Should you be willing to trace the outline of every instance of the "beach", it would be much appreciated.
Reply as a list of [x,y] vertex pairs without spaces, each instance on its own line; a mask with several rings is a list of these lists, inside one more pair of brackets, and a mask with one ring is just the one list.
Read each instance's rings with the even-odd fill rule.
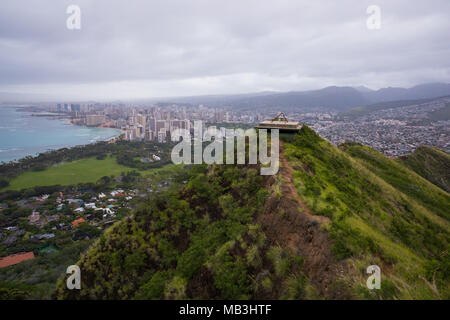
[[6,106],[2,105],[0,108],[0,162],[5,162],[14,161],[29,156],[35,156],[43,152],[68,147],[93,143],[100,141],[110,141],[118,137],[122,134],[122,130],[111,128],[103,128],[80,126],[72,124],[70,119],[42,116],[36,116],[35,113],[25,111],[21,108],[14,106]]

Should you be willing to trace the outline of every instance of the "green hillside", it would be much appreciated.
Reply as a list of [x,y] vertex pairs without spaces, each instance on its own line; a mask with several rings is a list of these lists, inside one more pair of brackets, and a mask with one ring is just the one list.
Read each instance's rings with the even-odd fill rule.
[[[82,271],[82,291],[68,291],[62,278],[54,297],[62,299],[304,299],[450,299],[449,229],[450,195],[398,162],[387,158],[370,148],[357,144],[346,144],[337,149],[305,125],[294,141],[283,143],[280,172],[274,177],[261,177],[257,166],[195,166],[190,169],[188,183],[179,185],[140,206],[131,217],[117,223],[103,234],[78,263]],[[366,268],[373,263],[381,267],[382,277],[381,289],[373,291],[366,289]]]
[[450,193],[450,155],[443,151],[432,147],[422,146],[415,150],[415,152],[407,156],[402,157],[398,160],[404,165],[429,181]]
[[[336,255],[356,267],[356,273],[363,274],[364,268],[371,264],[378,264],[385,271],[380,295],[384,298],[416,299],[421,298],[438,298],[449,297],[449,261],[447,252],[450,238],[449,230],[450,196],[415,173],[368,147],[357,144],[345,144],[339,149],[322,139],[305,126],[294,143],[286,146],[286,153],[295,170],[295,183],[301,195],[315,214],[327,216],[331,219],[328,229],[331,237],[335,241],[333,249]],[[347,280],[356,290],[360,290],[364,296],[369,294],[368,290],[361,286],[356,276],[350,276]]]
[[[207,171],[205,167],[197,166],[191,174],[190,181],[183,187],[178,186],[143,206],[136,211],[133,219],[124,220],[109,229],[81,260],[81,267],[85,281],[80,293],[67,291],[62,283],[56,296],[60,298],[90,298],[113,299],[210,298],[221,297],[231,299],[256,297],[271,289],[278,272],[283,274],[301,260],[286,255],[279,247],[271,247],[257,226],[253,224],[253,218],[263,206],[267,192],[262,186],[262,178],[255,169],[229,166],[215,167],[213,171]],[[269,266],[258,284],[252,284],[250,274],[256,274],[262,269],[263,261],[268,261],[272,256],[275,266]],[[299,284],[304,278],[299,278]]]

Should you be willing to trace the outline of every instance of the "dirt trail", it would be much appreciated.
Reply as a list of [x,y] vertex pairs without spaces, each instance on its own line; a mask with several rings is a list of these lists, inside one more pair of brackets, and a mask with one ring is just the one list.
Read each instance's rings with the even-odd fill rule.
[[309,208],[304,202],[299,195],[296,187],[293,182],[293,174],[294,170],[287,160],[285,156],[282,142],[280,142],[280,173],[283,180],[282,191],[283,196],[296,201],[300,206],[302,208],[302,212],[306,214],[312,219],[316,221],[321,224],[330,222],[329,218],[324,216],[314,215]]
[[[346,299],[350,297],[347,288],[337,284],[336,280],[343,276],[349,270],[344,262],[337,262],[331,249],[332,243],[327,231],[320,226],[330,220],[326,217],[314,215],[301,198],[293,184],[293,171],[284,154],[283,145],[280,144],[280,161],[281,167],[278,175],[282,176],[281,199],[274,195],[270,196],[265,205],[264,213],[257,218],[269,240],[274,244],[279,245],[295,254],[300,254],[305,257],[303,270],[322,296],[328,299]],[[275,183],[274,179],[268,179],[268,189]]]

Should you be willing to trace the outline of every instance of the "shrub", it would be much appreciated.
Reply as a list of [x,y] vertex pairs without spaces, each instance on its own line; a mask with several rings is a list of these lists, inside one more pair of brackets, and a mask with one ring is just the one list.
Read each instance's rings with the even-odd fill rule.
[[252,245],[248,250],[246,255],[247,263],[255,268],[261,265],[262,261],[261,257],[259,253],[258,246],[256,245]]
[[275,270],[275,274],[280,277],[285,276],[290,267],[290,262],[288,257],[284,252],[282,248],[278,246],[272,246],[269,250],[267,254],[267,256],[272,262]]
[[219,259],[220,259],[214,267],[214,282],[216,286],[220,291],[224,299],[245,299],[250,291],[250,282],[247,273],[246,267],[241,258],[237,258],[234,262],[230,254],[226,250]]
[[1,189],[5,188],[9,186],[9,182],[8,181],[4,179],[0,179],[0,189]]
[[167,283],[165,288],[164,293],[166,299],[176,299],[174,300],[184,299],[186,295],[185,293],[186,289],[187,282],[185,279],[178,276],[176,276],[168,283]]
[[293,276],[289,278],[285,281],[285,287],[286,285],[285,291],[282,297],[282,299],[289,299],[296,300],[301,299],[304,295],[306,283],[306,280],[304,276],[300,275],[296,276]]
[[167,271],[157,271],[146,284],[142,286],[134,298],[139,299],[162,299],[164,296],[164,290],[166,283],[171,276],[171,272]]

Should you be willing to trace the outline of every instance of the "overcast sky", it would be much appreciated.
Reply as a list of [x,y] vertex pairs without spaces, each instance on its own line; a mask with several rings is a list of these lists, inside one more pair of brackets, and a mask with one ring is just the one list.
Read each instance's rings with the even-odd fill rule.
[[[388,86],[402,86],[407,87],[426,82],[450,82],[450,0],[389,0],[385,1],[371,0],[307,0],[219,0],[57,0],[0,0],[0,92],[45,93],[73,99],[123,99],[168,96],[254,92],[268,90],[280,91],[318,89],[330,85],[365,85],[372,88]],[[81,30],[68,30],[66,9],[73,3],[81,8]],[[368,5],[378,5],[381,10],[381,30],[369,30],[366,25]]]

